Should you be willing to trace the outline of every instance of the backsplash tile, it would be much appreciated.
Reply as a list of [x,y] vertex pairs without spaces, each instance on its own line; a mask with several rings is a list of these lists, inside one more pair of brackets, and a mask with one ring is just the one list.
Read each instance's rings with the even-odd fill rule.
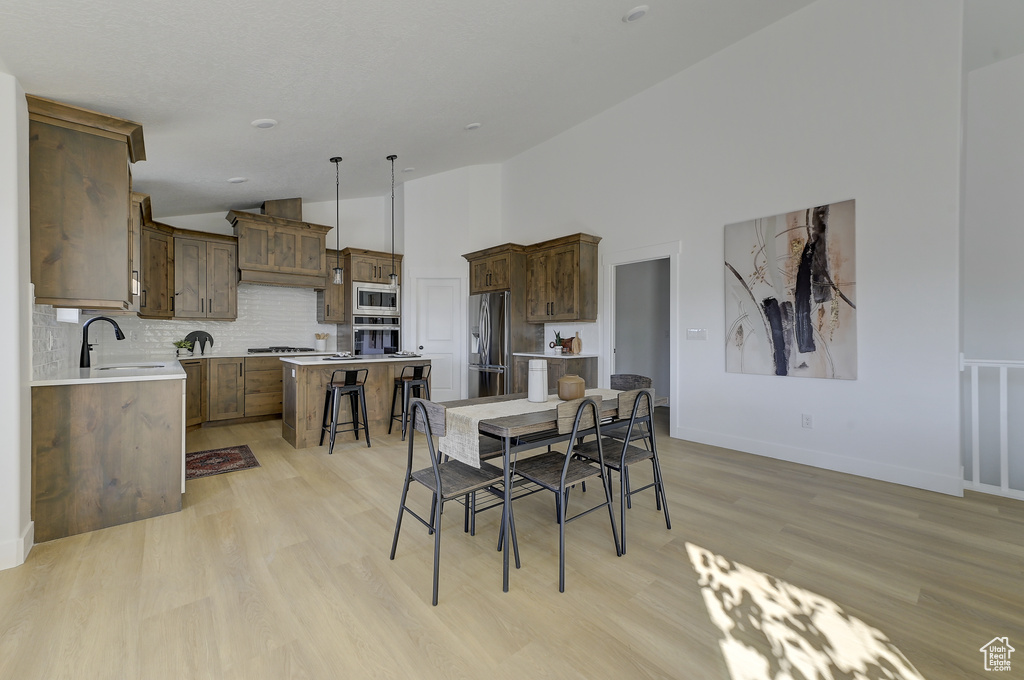
[[[206,352],[221,355],[244,355],[248,348],[275,345],[314,347],[315,333],[329,333],[327,348],[332,351],[337,349],[337,325],[317,323],[316,292],[311,289],[243,284],[238,286],[238,319],[234,321],[182,320],[150,320],[128,315],[112,315],[127,339],[117,342],[108,323],[90,325],[90,340],[94,347],[92,354],[92,364],[119,362],[121,358],[157,360],[174,358],[175,352],[173,341],[182,339],[191,331],[199,330],[208,332],[214,339],[213,349],[207,346]],[[78,325],[57,322],[54,308],[36,304],[33,325],[33,379],[45,379],[63,368],[78,365],[83,323],[97,315],[83,316]]]

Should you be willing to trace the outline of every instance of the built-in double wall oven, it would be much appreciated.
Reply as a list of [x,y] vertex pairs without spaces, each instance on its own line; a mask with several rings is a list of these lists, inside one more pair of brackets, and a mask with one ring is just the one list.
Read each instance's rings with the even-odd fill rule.
[[352,345],[351,350],[354,355],[387,355],[397,353],[400,348],[400,317],[394,316],[354,316],[352,318]]

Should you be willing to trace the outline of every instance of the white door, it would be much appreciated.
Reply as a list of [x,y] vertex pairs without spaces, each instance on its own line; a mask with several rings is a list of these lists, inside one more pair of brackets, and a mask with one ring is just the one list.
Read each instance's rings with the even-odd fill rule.
[[433,401],[444,401],[462,398],[462,373],[464,361],[459,360],[459,348],[462,335],[462,316],[461,312],[462,284],[460,278],[443,278],[421,277],[416,279],[416,321],[417,349],[423,356],[431,359],[431,396]]

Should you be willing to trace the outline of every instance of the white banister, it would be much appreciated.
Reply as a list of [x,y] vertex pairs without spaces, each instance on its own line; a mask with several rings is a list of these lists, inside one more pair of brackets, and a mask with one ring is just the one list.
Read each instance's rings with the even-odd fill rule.
[[[964,488],[1024,500],[1024,489],[1013,488],[1010,483],[1009,413],[1011,412],[1008,387],[1010,370],[1024,369],[1024,361],[1006,360],[982,360],[966,359],[961,353],[960,360],[961,370],[970,370],[970,457],[971,480],[965,480]],[[981,482],[981,401],[979,397],[980,369],[996,369],[998,373],[999,480],[997,484],[986,484]],[[1015,452],[1021,459],[1021,466],[1024,467],[1024,452]],[[1024,404],[1014,404],[1018,412],[1024,409]]]

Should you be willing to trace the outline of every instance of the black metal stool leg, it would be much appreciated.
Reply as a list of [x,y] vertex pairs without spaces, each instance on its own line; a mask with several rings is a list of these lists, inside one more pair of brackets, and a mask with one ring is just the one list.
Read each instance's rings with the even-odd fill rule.
[[358,442],[359,436],[359,423],[358,400],[358,395],[354,391],[349,393],[351,410],[353,421],[352,420],[354,437]]
[[[391,405],[389,423],[388,434],[391,434],[393,426],[394,420],[394,412],[397,400],[399,390],[399,386],[400,385],[396,384],[393,389],[393,396]],[[404,416],[404,410],[403,413]],[[403,438],[404,441],[404,435]]]
[[329,455],[333,453],[333,448],[335,443],[337,426],[338,423],[340,399],[338,394],[332,394],[332,418],[330,426]]
[[332,390],[328,388],[326,391],[323,413],[322,424],[319,445],[323,445],[326,432],[329,425],[329,410],[331,402]]
[[359,390],[359,399],[361,403],[363,420],[363,429],[366,441],[367,447],[371,445],[368,427],[367,411],[366,409],[365,392],[362,386]]
[[407,418],[410,394],[410,387],[408,381],[403,381],[402,390],[403,390],[402,411],[402,441],[406,440],[405,439],[407,428]]

